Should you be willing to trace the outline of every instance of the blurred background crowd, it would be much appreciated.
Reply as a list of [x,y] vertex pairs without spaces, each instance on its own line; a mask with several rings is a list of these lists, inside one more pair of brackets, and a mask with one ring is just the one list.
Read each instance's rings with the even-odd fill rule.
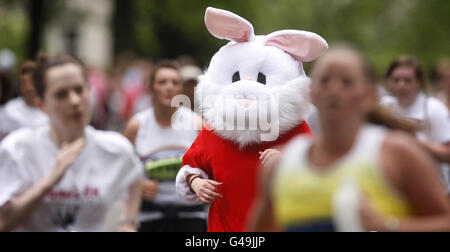
[[[225,42],[212,38],[204,27],[203,16],[205,8],[213,3],[200,2],[141,0],[122,1],[118,0],[99,0],[95,1],[81,0],[0,0],[0,67],[14,85],[10,98],[18,97],[19,93],[17,73],[21,64],[28,59],[34,59],[40,50],[51,54],[65,52],[82,60],[89,69],[89,79],[92,86],[95,109],[92,125],[100,129],[121,130],[130,116],[152,105],[146,88],[153,64],[160,59],[176,59],[180,66],[195,66],[185,71],[185,80],[196,77],[208,64],[212,55]],[[336,41],[351,41],[363,50],[374,63],[379,74],[383,74],[388,64],[398,55],[413,54],[419,58],[426,71],[428,91],[444,100],[444,95],[438,93],[441,88],[441,80],[448,78],[448,61],[444,58],[449,55],[450,24],[447,19],[450,8],[449,1],[389,0],[371,1],[337,0],[303,1],[286,0],[280,1],[214,1],[214,7],[226,9],[246,17],[255,24],[257,34],[267,34],[275,30],[288,28],[312,31],[322,36],[332,43]],[[186,86],[185,93],[192,94],[190,87]],[[310,66],[306,65],[307,73]]]

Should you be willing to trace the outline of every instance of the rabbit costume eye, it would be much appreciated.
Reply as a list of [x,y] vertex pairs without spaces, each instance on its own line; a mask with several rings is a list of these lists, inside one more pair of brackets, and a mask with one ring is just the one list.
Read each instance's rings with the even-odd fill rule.
[[257,82],[258,82],[265,85],[266,83],[266,75],[264,75],[264,74],[260,72],[258,75],[258,77]]
[[239,71],[238,71],[234,73],[232,77],[232,83],[233,83],[237,82],[241,80],[240,73]]

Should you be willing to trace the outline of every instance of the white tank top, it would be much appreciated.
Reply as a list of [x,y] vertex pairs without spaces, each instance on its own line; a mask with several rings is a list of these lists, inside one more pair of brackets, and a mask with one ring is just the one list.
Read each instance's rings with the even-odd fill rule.
[[[406,108],[401,107],[398,102],[398,100],[393,97],[384,97],[381,102],[383,106],[390,108],[395,113],[418,124],[424,128],[416,133],[419,139],[444,144],[450,142],[450,115],[444,103],[433,97],[427,97],[424,93],[419,93],[413,104]],[[447,187],[447,191],[450,195],[450,170],[449,165],[442,163],[440,165],[442,175],[442,179]]]
[[147,170],[147,177],[159,181],[160,192],[153,203],[161,205],[173,204],[178,205],[192,205],[192,203],[188,202],[176,194],[175,179],[180,168],[183,155],[190,147],[196,138],[198,134],[194,127],[196,116],[192,111],[181,107],[174,116],[174,120],[172,120],[172,127],[162,128],[157,122],[153,107],[137,114],[134,118],[139,121],[140,125],[138,133],[135,142],[135,147],[138,154]]

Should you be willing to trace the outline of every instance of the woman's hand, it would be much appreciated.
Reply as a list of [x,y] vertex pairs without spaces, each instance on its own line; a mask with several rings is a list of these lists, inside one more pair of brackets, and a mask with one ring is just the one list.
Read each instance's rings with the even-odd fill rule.
[[137,230],[135,226],[134,225],[124,224],[122,225],[121,225],[117,228],[116,232],[129,233],[133,233],[137,232]]
[[144,200],[149,201],[151,201],[155,199],[159,192],[159,185],[157,181],[153,180],[145,180],[142,185],[142,193]]
[[46,184],[50,187],[52,187],[58,183],[64,176],[68,168],[77,160],[83,149],[85,145],[86,141],[84,138],[80,138],[70,144],[63,143],[62,147],[60,151],[57,156],[55,164],[52,170],[46,179]]
[[57,157],[53,168],[48,175],[44,177],[29,189],[23,193],[13,198],[6,207],[0,208],[0,232],[8,232],[13,230],[25,221],[33,212],[45,196],[64,176],[67,170],[78,158],[85,145],[85,138],[80,138],[72,143],[63,145]]
[[386,224],[388,223],[388,219],[385,219],[382,215],[377,212],[373,206],[371,206],[367,200],[363,200],[361,204],[360,211],[359,210],[360,214],[361,223],[366,231],[371,232],[385,232],[394,231],[395,227],[391,227],[392,230],[389,230]]
[[216,192],[218,192],[217,187],[223,184],[212,180],[204,179],[203,179],[199,177],[195,177],[191,182],[191,189],[203,203],[209,204],[213,202],[217,199],[224,197]]

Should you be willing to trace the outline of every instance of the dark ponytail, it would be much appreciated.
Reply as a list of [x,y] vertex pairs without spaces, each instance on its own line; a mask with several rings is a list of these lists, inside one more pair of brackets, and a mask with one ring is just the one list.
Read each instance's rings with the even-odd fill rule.
[[[374,110],[370,111],[368,115],[367,119],[370,123],[383,126],[393,130],[399,130],[404,131],[411,134],[415,134],[416,131],[419,130],[413,123],[407,120],[393,114],[389,109],[385,108],[380,105],[377,105]],[[372,64],[366,56],[356,51],[361,59],[364,74],[368,82],[376,89],[377,78]],[[375,91],[378,92],[378,90]]]
[[0,94],[0,105],[4,105],[6,103],[11,99],[13,91],[13,84],[11,80],[7,74],[3,72],[0,71],[0,89],[1,87]]
[[409,133],[413,135],[419,130],[413,123],[407,120],[400,118],[392,113],[391,111],[379,105],[372,111],[368,113],[368,121],[373,124],[384,126],[390,129],[395,130],[400,130]]

